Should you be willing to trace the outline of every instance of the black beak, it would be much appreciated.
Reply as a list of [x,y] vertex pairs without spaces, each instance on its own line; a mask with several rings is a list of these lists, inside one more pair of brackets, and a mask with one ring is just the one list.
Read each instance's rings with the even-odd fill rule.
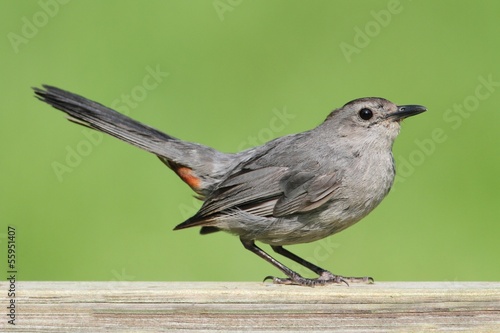
[[398,106],[398,110],[397,111],[393,113],[388,115],[387,117],[395,120],[401,120],[405,118],[419,114],[427,110],[426,107],[419,105],[401,105],[403,106]]

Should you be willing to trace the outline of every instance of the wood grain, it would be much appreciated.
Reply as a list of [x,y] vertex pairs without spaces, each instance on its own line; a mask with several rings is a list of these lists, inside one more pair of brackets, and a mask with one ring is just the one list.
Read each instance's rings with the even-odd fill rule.
[[7,283],[0,283],[2,302],[1,331],[12,330],[19,332],[114,332],[237,331],[284,332],[296,331],[335,332],[412,332],[431,331],[500,332],[500,283],[496,282],[379,282],[372,285],[330,286],[313,288],[277,285],[267,283],[205,282],[33,282],[18,281],[16,288],[16,327],[7,323]]

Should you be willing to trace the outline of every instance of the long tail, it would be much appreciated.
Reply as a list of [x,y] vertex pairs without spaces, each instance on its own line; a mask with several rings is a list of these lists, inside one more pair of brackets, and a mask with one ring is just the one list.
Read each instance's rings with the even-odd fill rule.
[[44,89],[33,88],[37,98],[66,113],[70,121],[104,132],[156,155],[169,167],[177,173],[181,179],[200,195],[205,196],[217,184],[234,161],[234,155],[222,153],[212,148],[200,144],[182,141],[123,115],[103,105],[73,93],[48,85],[43,85]]
[[165,142],[176,140],[175,138],[134,120],[111,109],[103,105],[73,93],[48,85],[42,85],[46,89],[33,88],[38,99],[43,101],[69,115],[68,120],[106,133],[145,150],[158,155],[167,157],[165,149]]

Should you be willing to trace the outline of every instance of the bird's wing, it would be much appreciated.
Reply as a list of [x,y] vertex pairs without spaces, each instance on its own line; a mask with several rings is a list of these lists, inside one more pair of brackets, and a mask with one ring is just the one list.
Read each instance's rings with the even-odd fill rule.
[[202,226],[219,216],[230,214],[236,210],[241,210],[257,216],[268,217],[281,217],[297,213],[306,212],[319,207],[332,198],[341,183],[335,174],[316,174],[312,172],[294,170],[287,167],[270,166],[264,167],[259,167],[255,165],[245,167],[222,182],[216,190],[210,194],[197,214],[175,228],[180,229],[195,226]]
[[[289,171],[284,167],[263,167],[265,168],[251,169],[246,168],[228,177],[209,197],[204,203],[200,210],[196,215],[201,218],[205,218],[217,214],[222,213],[231,209],[254,210],[258,207],[270,201],[276,201],[281,194],[281,189],[279,185],[279,180]],[[272,213],[272,208],[259,213],[262,216]]]
[[280,186],[282,192],[273,209],[273,216],[278,217],[309,211],[319,207],[329,200],[337,193],[340,186],[340,181],[335,173],[316,175],[309,172],[297,171],[286,174],[280,181]]

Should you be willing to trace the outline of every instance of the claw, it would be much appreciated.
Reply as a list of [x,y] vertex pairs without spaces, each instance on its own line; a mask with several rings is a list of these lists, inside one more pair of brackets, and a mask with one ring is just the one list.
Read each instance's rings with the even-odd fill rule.
[[345,279],[341,277],[340,278],[340,283],[345,283],[345,284],[348,288],[350,286],[346,279]]
[[273,280],[273,282],[275,278],[276,279],[275,277],[271,276],[266,276],[263,280],[263,282],[266,282],[268,280]]
[[372,277],[346,277],[345,279],[352,283],[359,283],[374,284],[375,281],[374,280]]
[[329,284],[344,284],[349,287],[349,282],[354,283],[365,283],[372,284],[374,283],[374,279],[370,277],[344,277],[339,275],[335,275],[330,272],[324,271],[318,278],[314,279],[305,278],[299,275],[294,276],[287,278],[280,278],[271,276],[267,276],[263,281],[272,280],[274,284],[295,285],[314,287],[318,285],[321,286]]

